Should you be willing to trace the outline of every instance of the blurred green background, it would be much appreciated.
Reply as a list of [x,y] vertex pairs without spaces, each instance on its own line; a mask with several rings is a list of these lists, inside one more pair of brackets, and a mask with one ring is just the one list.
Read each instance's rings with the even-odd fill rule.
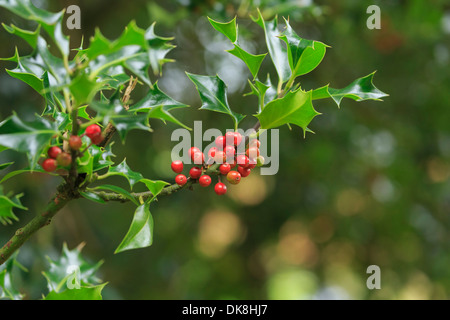
[[[82,30],[66,30],[72,37],[72,46],[77,47],[82,36],[88,40],[98,26],[109,39],[117,38],[131,19],[144,29],[156,20],[156,34],[175,37],[177,48],[168,55],[177,61],[166,65],[158,85],[175,98],[192,106],[174,113],[181,121],[192,127],[195,120],[204,120],[204,126],[224,130],[232,125],[227,116],[198,110],[200,99],[184,72],[213,75],[217,73],[228,85],[230,103],[235,111],[251,115],[257,111],[256,97],[242,97],[249,90],[247,80],[248,72],[242,61],[223,51],[231,48],[229,42],[211,27],[205,16],[226,22],[236,15],[247,48],[254,53],[267,52],[262,31],[248,18],[258,5],[267,19],[276,14],[290,17],[290,23],[300,36],[321,41],[331,46],[319,68],[301,79],[303,88],[310,89],[325,85],[342,88],[355,79],[376,70],[374,85],[390,95],[381,102],[344,100],[339,110],[332,101],[318,100],[314,107],[323,114],[315,119],[310,127],[317,134],[308,134],[304,140],[301,128],[280,129],[280,170],[276,176],[250,175],[223,197],[216,196],[211,188],[186,191],[162,199],[150,206],[155,222],[154,243],[151,247],[114,255],[114,251],[127,231],[134,211],[132,204],[96,204],[84,199],[71,203],[54,219],[52,225],[39,232],[20,250],[19,259],[30,271],[16,278],[28,299],[36,299],[48,291],[42,273],[49,266],[44,256],[57,257],[65,241],[71,249],[85,241],[84,255],[91,261],[105,260],[99,276],[109,283],[103,292],[106,299],[450,299],[450,111],[450,3],[443,1],[318,1],[306,0],[214,1],[176,0],[168,1],[72,1],[81,8]],[[125,156],[130,167],[149,178],[173,181],[174,175],[170,170],[171,133],[177,126],[152,120],[153,133],[130,132],[125,146],[118,139],[113,148],[118,164]],[[37,174],[19,176],[5,183],[5,191],[24,192],[23,203],[30,211],[16,211],[20,221],[11,226],[0,226],[0,239],[2,244],[47,201],[60,179]],[[14,110],[23,118],[32,117],[43,109],[43,100],[27,86],[8,76],[4,70],[14,66],[2,62],[0,76],[0,118],[4,119]],[[12,57],[16,45],[23,54],[28,50],[24,42],[2,30],[0,34],[0,57]],[[382,30],[368,30],[366,8],[372,4],[381,6]],[[368,265],[378,265],[381,269],[381,290],[369,290],[366,286]],[[68,6],[68,1],[32,1],[38,6],[57,12]],[[1,160],[17,161],[13,169],[26,167],[26,158],[9,151],[1,154]],[[0,21],[28,28],[28,24],[1,8]],[[259,75],[270,73],[276,83],[274,70],[267,57]],[[252,127],[254,120],[249,117],[241,123],[243,128]],[[138,97],[146,91],[142,86],[132,94]],[[110,181],[126,187],[122,179]]]

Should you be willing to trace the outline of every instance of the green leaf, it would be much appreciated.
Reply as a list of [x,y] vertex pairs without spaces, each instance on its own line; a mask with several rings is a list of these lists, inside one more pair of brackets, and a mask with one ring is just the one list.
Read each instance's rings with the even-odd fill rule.
[[148,203],[153,201],[161,192],[164,188],[165,186],[170,185],[170,183],[163,181],[157,180],[159,181],[155,181],[147,179],[142,179],[140,182],[144,183],[153,196],[148,202],[147,200]]
[[304,39],[298,36],[296,32],[292,29],[287,20],[285,20],[286,28],[280,37],[287,45],[289,65],[292,73],[295,77],[303,75],[310,72],[320,64],[325,54],[327,46],[321,42]]
[[130,169],[126,162],[126,158],[120,164],[114,167],[110,167],[107,173],[107,176],[112,176],[116,175],[124,177],[128,180],[131,189],[132,189],[134,185],[143,179],[143,177],[141,173],[135,172]]
[[12,224],[12,220],[18,221],[17,216],[13,213],[13,208],[17,208],[23,210],[29,210],[21,204],[20,199],[24,194],[20,194],[13,196],[9,195],[5,195],[3,191],[3,186],[0,186],[0,222],[4,225],[8,224]]
[[44,29],[52,39],[56,45],[64,55],[68,56],[69,52],[69,41],[67,36],[62,33],[62,24],[64,16],[64,10],[57,13],[52,13],[34,6],[30,0],[0,0],[0,7],[3,7],[9,10],[15,14],[25,19],[35,21],[41,24]]
[[227,88],[224,82],[217,76],[208,76],[196,75],[188,73],[186,74],[195,85],[202,101],[202,105],[200,109],[209,110],[224,113],[229,115],[233,118],[236,128],[239,123],[245,116],[237,113],[233,112],[230,107],[227,100]]
[[115,254],[128,250],[142,248],[147,247],[151,245],[153,241],[153,218],[150,212],[147,204],[141,204],[136,210],[130,227],[125,237],[119,245],[115,251]]
[[81,195],[85,198],[94,202],[95,202],[103,204],[107,203],[105,201],[105,200],[96,194],[91,192],[80,192]]
[[380,101],[382,97],[388,96],[389,95],[377,89],[373,83],[373,77],[375,73],[374,72],[364,77],[355,80],[350,84],[344,88],[340,89],[331,88],[327,85],[323,87],[313,90],[312,95],[313,100],[328,98],[332,98],[339,107],[341,102],[343,98],[350,98],[356,101],[371,100],[376,100]]
[[0,170],[3,170],[7,168],[11,165],[15,163],[13,162],[7,162],[9,163],[0,164]]
[[39,24],[34,32],[22,29],[12,24],[10,25],[12,26],[7,26],[6,24],[2,23],[2,25],[6,31],[10,33],[10,34],[14,34],[22,38],[23,39],[34,49],[36,48],[39,34],[40,34],[40,30],[41,24],[40,26]]
[[102,185],[100,186],[95,188],[95,190],[106,190],[114,192],[122,195],[129,200],[138,206],[139,206],[139,204],[133,196],[129,192],[124,189],[117,186],[111,185]]
[[280,34],[278,30],[278,20],[276,16],[272,21],[265,22],[263,18],[261,13],[258,9],[258,18],[252,18],[260,27],[264,29],[266,42],[268,48],[269,54],[272,60],[278,75],[280,82],[283,83],[289,79],[291,75],[291,72],[288,60],[287,49],[284,45],[283,41],[279,37]]
[[168,121],[174,123],[183,127],[187,129],[190,129],[174,117],[169,111],[179,108],[184,108],[189,106],[173,99],[159,89],[157,82],[150,89],[146,96],[139,101],[137,103],[130,107],[129,112],[147,112],[148,118],[154,118],[159,119],[163,121]]
[[226,51],[228,52],[243,60],[249,69],[254,79],[255,78],[256,78],[261,65],[264,59],[267,54],[254,55],[249,53],[244,50],[239,46],[235,44],[233,49]]
[[84,104],[89,104],[102,86],[102,84],[96,81],[91,79],[87,74],[83,73],[79,75],[74,79],[73,79],[69,86],[69,89],[73,96],[75,101],[74,104],[76,106],[80,106]]
[[27,271],[25,267],[24,267],[17,261],[17,257],[18,251],[16,251],[6,262],[6,263],[0,266],[0,300],[4,299],[15,300],[22,300],[24,296],[16,289],[13,277],[12,278],[13,271],[16,266],[23,270]]
[[260,114],[256,115],[260,122],[262,129],[269,129],[278,127],[287,124],[294,124],[304,129],[304,132],[309,131],[307,127],[314,117],[320,114],[314,108],[312,104],[312,91],[304,92],[300,88],[294,91],[289,91],[284,97],[275,99],[267,104]]
[[107,284],[106,283],[95,286],[83,286],[78,289],[68,289],[62,292],[58,293],[54,291],[49,292],[49,294],[43,300],[102,300],[102,291]]
[[214,28],[215,29],[223,34],[233,43],[237,42],[238,36],[236,20],[236,17],[230,21],[225,23],[218,22],[208,17],[208,19],[211,24]]
[[51,174],[56,176],[58,174],[53,173],[49,173],[44,170],[38,165],[33,169],[31,169],[28,167],[24,169],[20,170],[16,170],[12,171],[7,174],[0,180],[0,184],[3,183],[13,177],[23,173],[40,173]]
[[258,113],[260,113],[266,104],[274,99],[277,95],[277,89],[272,85],[269,74],[265,83],[264,83],[257,79],[254,82],[254,83],[249,80],[249,83],[252,91],[248,93],[245,94],[245,96],[251,95],[255,95],[258,96],[259,101],[258,108]]
[[91,44],[89,49],[85,50],[86,58],[91,61],[90,66],[93,71],[91,77],[93,78],[110,67],[118,65],[122,65],[134,73],[148,85],[151,86],[151,82],[147,72],[150,66],[155,74],[160,74],[163,64],[173,60],[164,57],[175,47],[169,42],[174,38],[166,38],[155,35],[153,23],[147,30],[140,29],[132,20],[120,37],[115,41],[110,41],[104,37],[97,28],[94,37],[91,38]]
[[53,260],[51,258],[47,257],[49,263],[49,267],[47,271],[43,272],[44,277],[46,278],[49,291],[53,291],[57,293],[64,289],[67,283],[67,277],[71,275],[76,270],[78,270],[77,278],[82,286],[92,286],[102,282],[96,275],[97,271],[103,263],[103,261],[93,264],[84,259],[81,253],[84,243],[81,244],[73,250],[69,250],[66,243],[64,243],[61,255],[57,259]]
[[40,155],[44,149],[49,143],[54,135],[58,133],[58,129],[55,123],[50,122],[44,118],[38,117],[32,122],[24,122],[14,113],[12,116],[0,123],[0,145],[13,149],[17,151],[27,153],[31,169],[35,167]]

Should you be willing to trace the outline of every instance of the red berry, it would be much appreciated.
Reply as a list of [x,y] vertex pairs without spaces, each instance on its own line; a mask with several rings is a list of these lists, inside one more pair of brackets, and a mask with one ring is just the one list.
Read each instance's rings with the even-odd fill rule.
[[202,174],[202,169],[198,167],[192,167],[189,172],[190,177],[193,179],[199,179]]
[[251,174],[251,169],[249,168],[244,168],[240,166],[239,165],[237,169],[238,171],[241,175],[242,178],[244,178]]
[[237,162],[238,166],[242,167],[247,168],[249,164],[249,158],[245,155],[238,155],[237,158]]
[[227,192],[227,188],[226,185],[220,182],[219,182],[215,185],[214,189],[216,194],[219,195],[223,195]]
[[49,148],[47,154],[48,152],[48,156],[53,159],[57,159],[56,158],[62,151],[59,147],[55,146],[53,146]]
[[181,173],[183,170],[183,166],[184,168],[183,162],[179,160],[178,160],[171,162],[171,169],[176,173]]
[[256,147],[251,147],[247,149],[246,153],[249,158],[257,158],[260,154],[260,152],[258,148]]
[[70,166],[70,165],[72,162],[72,157],[69,153],[63,152],[61,152],[57,157],[57,164],[63,167],[65,167]]
[[187,180],[186,176],[182,174],[180,174],[176,176],[175,181],[178,185],[182,186],[186,184]]
[[91,139],[100,135],[101,135],[101,130],[100,126],[96,125],[97,124],[92,124],[87,127],[85,131],[85,135],[89,137]]
[[227,158],[229,159],[233,159],[235,155],[235,147],[230,145],[229,145],[225,147],[224,151],[226,155]]
[[80,137],[78,136],[74,136],[74,135],[69,138],[69,144],[70,148],[74,150],[78,150],[80,149],[82,145],[82,141]]
[[205,160],[204,154],[200,151],[199,152],[195,152],[192,156],[192,161],[193,159],[194,164],[203,164]]
[[249,147],[255,147],[260,148],[260,144],[261,144],[259,140],[255,139],[252,139],[249,143]]
[[230,164],[226,163],[219,165],[219,170],[222,175],[225,175],[229,173],[231,169],[231,168]]
[[242,140],[242,136],[239,132],[235,132],[234,135],[234,145],[236,146],[240,145],[240,144]]
[[191,147],[188,152],[189,157],[193,160],[193,157],[195,153],[200,152],[201,152],[199,148],[195,147]]
[[56,160],[54,159],[48,158],[43,161],[42,166],[43,169],[48,172],[52,172],[56,170],[57,166]]
[[206,187],[210,185],[211,183],[211,177],[208,175],[202,175],[199,179],[199,183],[202,187]]
[[208,156],[211,158],[214,158],[217,151],[217,148],[215,147],[211,147],[208,152]]
[[101,134],[98,135],[91,138],[91,142],[95,145],[99,145],[104,139],[104,136]]
[[215,139],[215,143],[217,147],[219,150],[223,150],[225,148],[226,144],[226,140],[225,136],[220,136]]
[[236,167],[236,160],[234,159],[231,160],[233,161],[228,161],[227,159],[227,163],[230,164],[230,168],[232,169]]
[[235,143],[235,132],[226,132],[225,137],[227,147],[228,146],[233,146]]
[[221,164],[226,162],[226,156],[225,152],[221,151],[216,151],[216,153],[214,159],[216,162],[217,163]]
[[241,179],[241,174],[239,172],[235,171],[230,171],[227,175],[227,179],[230,183],[235,185],[239,183]]

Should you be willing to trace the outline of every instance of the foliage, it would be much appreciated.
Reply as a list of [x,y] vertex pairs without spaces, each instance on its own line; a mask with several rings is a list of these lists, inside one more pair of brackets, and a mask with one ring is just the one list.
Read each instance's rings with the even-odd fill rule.
[[[37,22],[38,28],[31,32],[12,25],[4,25],[5,30],[22,38],[33,50],[28,56],[16,51],[13,57],[3,60],[16,63],[16,68],[7,71],[9,75],[27,84],[40,95],[45,102],[44,110],[31,121],[25,121],[15,112],[0,123],[0,144],[5,150],[12,149],[27,156],[28,165],[25,169],[11,171],[3,180],[9,179],[21,173],[43,172],[39,163],[51,145],[65,147],[68,135],[81,135],[88,125],[99,124],[105,132],[114,127],[124,145],[131,130],[152,131],[150,122],[156,119],[189,128],[171,114],[173,110],[189,107],[162,91],[152,77],[161,77],[163,65],[174,60],[166,57],[174,49],[173,38],[156,36],[154,23],[146,29],[140,29],[133,20],[116,40],[110,41],[97,29],[87,48],[83,43],[71,50],[69,37],[63,34],[63,12],[53,13],[37,8],[28,0],[14,1],[0,0],[0,6],[25,19]],[[263,30],[268,53],[253,54],[244,49],[236,19],[224,23],[209,19],[211,26],[229,40],[233,48],[227,51],[245,64],[251,74],[249,95],[256,95],[259,101],[256,115],[246,109],[244,114],[236,112],[228,100],[227,85],[218,75],[201,75],[186,73],[196,88],[202,102],[201,109],[229,115],[236,130],[243,119],[253,117],[262,130],[295,125],[308,132],[311,121],[319,114],[313,105],[314,100],[330,98],[339,106],[344,97],[356,100],[378,100],[386,95],[372,84],[373,73],[358,79],[342,89],[335,89],[328,86],[307,90],[300,86],[299,78],[313,71],[322,61],[328,46],[319,41],[304,39],[297,34],[286,19],[284,31],[280,31],[277,16],[268,22],[260,11],[253,21]],[[57,174],[73,187],[72,192],[88,200],[103,204],[110,201],[101,190],[105,190],[136,205],[131,225],[125,237],[116,249],[114,253],[150,246],[153,242],[153,218],[149,207],[158,196],[172,188],[168,182],[145,178],[143,173],[132,170],[128,165],[125,158],[117,163],[113,161],[112,144],[92,145],[85,136],[81,153],[72,153],[75,161],[71,168]],[[52,291],[46,298],[80,298],[71,292],[59,292],[63,279],[60,273],[54,277],[50,271],[45,274]],[[9,223],[16,219],[11,207],[23,209],[18,196],[1,196],[8,205],[0,213],[1,221]],[[278,76],[277,85],[273,85],[269,75],[264,82],[259,76],[262,64],[268,54]],[[126,94],[132,86],[134,75],[147,90],[142,98],[129,101]],[[102,181],[116,176],[124,178],[129,182],[129,190]],[[86,297],[99,298],[103,285],[85,287]],[[137,184],[147,187],[149,198],[137,197],[133,190]],[[70,261],[71,253],[64,247],[63,258]],[[58,270],[57,264],[50,261],[51,269]]]

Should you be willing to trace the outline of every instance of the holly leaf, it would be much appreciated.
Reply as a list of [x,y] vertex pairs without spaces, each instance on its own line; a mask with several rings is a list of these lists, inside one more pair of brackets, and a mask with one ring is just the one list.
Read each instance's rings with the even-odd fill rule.
[[389,95],[379,90],[373,83],[373,78],[375,71],[367,76],[359,78],[354,81],[344,88],[340,89],[336,89],[329,87],[329,85],[313,90],[312,95],[312,99],[315,100],[327,98],[332,98],[339,108],[341,102],[344,98],[348,98],[352,99],[356,101],[371,100],[375,100],[380,101],[382,97],[388,96]]
[[259,98],[258,111],[259,114],[266,104],[274,99],[277,95],[277,89],[272,85],[269,74],[265,83],[264,83],[257,79],[253,82],[249,80],[249,84],[251,89],[251,92],[245,94],[244,96],[255,95]]
[[233,118],[236,128],[239,123],[245,116],[237,113],[233,112],[230,107],[227,100],[227,88],[224,82],[217,76],[210,76],[196,75],[188,73],[186,74],[193,83],[194,83],[202,101],[202,105],[200,109],[209,110],[224,113],[229,115]]
[[57,13],[52,13],[34,6],[31,0],[0,0],[0,7],[4,7],[15,14],[27,20],[35,21],[41,24],[43,28],[48,34],[63,54],[67,56],[69,55],[69,38],[63,34],[62,24],[64,16],[64,10]]
[[188,105],[182,103],[175,100],[160,90],[156,82],[150,89],[146,96],[139,101],[137,103],[130,107],[129,112],[147,112],[148,117],[162,120],[171,122],[190,130],[190,129],[174,117],[170,112],[175,109],[188,107]]
[[133,196],[129,192],[124,189],[114,185],[102,185],[95,188],[93,189],[96,190],[106,190],[114,192],[122,195],[126,198],[132,202],[136,205],[139,206],[139,204]]
[[258,8],[258,17],[256,18],[252,17],[253,21],[257,23],[264,30],[265,34],[265,38],[269,53],[274,65],[278,75],[280,82],[283,83],[289,79],[291,75],[291,72],[288,60],[287,48],[284,46],[283,42],[279,37],[280,33],[278,30],[278,18],[276,17],[271,21],[264,21],[261,13]]
[[105,200],[98,195],[92,192],[84,192],[80,191],[80,195],[84,197],[84,198],[89,200],[95,202],[102,204],[104,204],[106,203]]
[[298,36],[296,32],[291,27],[288,21],[285,19],[286,28],[280,37],[287,45],[288,59],[290,68],[292,73],[295,77],[303,75],[310,72],[320,64],[326,52],[327,45],[321,42],[317,41],[304,39]]
[[[48,256],[47,259],[49,263],[49,267],[47,271],[43,272],[43,274],[47,281],[47,285],[50,292],[58,293],[62,291],[67,283],[68,276],[73,275],[74,271],[77,270],[77,279],[82,286],[92,286],[102,282],[96,275],[97,271],[103,263],[103,261],[93,264],[84,259],[81,253],[84,246],[84,242],[73,250],[69,250],[66,243],[64,243],[61,255],[57,259],[53,260]],[[76,290],[68,290],[72,292]]]
[[141,204],[136,210],[130,227],[125,237],[119,245],[115,251],[115,254],[128,250],[142,248],[147,247],[151,245],[153,241],[153,227],[154,225],[153,218],[150,212],[148,204]]
[[4,146],[17,151],[22,152],[27,154],[31,169],[35,167],[40,155],[44,149],[50,142],[53,136],[58,133],[57,125],[43,118],[37,117],[33,122],[23,122],[14,112],[14,114],[2,122],[0,124],[0,145]]
[[260,114],[256,115],[260,122],[262,129],[269,129],[278,127],[287,124],[293,124],[302,128],[304,132],[309,131],[307,127],[314,117],[320,114],[314,108],[312,104],[312,91],[306,92],[300,89],[293,91],[289,91],[284,97],[273,100],[266,105]]
[[20,199],[24,194],[19,194],[14,196],[10,195],[5,195],[3,191],[3,186],[0,186],[0,222],[4,225],[8,224],[12,224],[12,220],[18,221],[18,217],[14,214],[13,209],[15,208],[23,210],[29,210],[23,206]]
[[0,170],[3,170],[7,168],[13,164],[15,163],[13,162],[7,162],[9,163],[0,164]]
[[22,29],[12,24],[9,26],[3,23],[2,24],[2,25],[7,32],[11,34],[14,34],[18,36],[24,40],[34,49],[36,48],[38,39],[40,32],[41,25],[39,24],[34,32]]
[[58,292],[52,291],[43,299],[46,300],[102,300],[102,291],[108,283],[104,283],[96,286],[82,286],[77,289],[68,289],[62,292]]
[[22,300],[25,294],[21,294],[16,288],[13,280],[12,273],[13,275],[13,270],[17,265],[21,269],[27,271],[25,267],[24,267],[17,261],[17,257],[18,251],[16,251],[6,262],[6,263],[0,266],[0,299],[18,300]]
[[148,189],[152,194],[153,196],[146,202],[148,203],[152,202],[161,192],[164,188],[165,186],[170,185],[168,182],[157,180],[159,181],[155,181],[147,179],[142,179],[140,182],[144,183]]
[[230,21],[225,23],[218,22],[208,17],[208,19],[211,24],[214,28],[215,29],[220,32],[228,38],[232,43],[236,43],[238,39],[238,34],[237,30],[236,17]]
[[141,173],[135,172],[130,169],[126,162],[126,158],[120,164],[114,167],[109,167],[109,169],[107,173],[108,176],[112,176],[116,175],[124,177],[128,180],[131,190],[135,184],[143,179],[143,177]]
[[95,80],[91,79],[91,77],[84,73],[82,73],[72,80],[69,86],[69,89],[75,100],[74,105],[76,106],[80,106],[84,104],[89,104],[100,89],[103,85]]
[[256,78],[261,65],[263,61],[267,54],[254,55],[249,53],[241,48],[239,45],[235,44],[233,49],[226,51],[241,59],[246,64],[250,71],[254,79],[255,78]]

